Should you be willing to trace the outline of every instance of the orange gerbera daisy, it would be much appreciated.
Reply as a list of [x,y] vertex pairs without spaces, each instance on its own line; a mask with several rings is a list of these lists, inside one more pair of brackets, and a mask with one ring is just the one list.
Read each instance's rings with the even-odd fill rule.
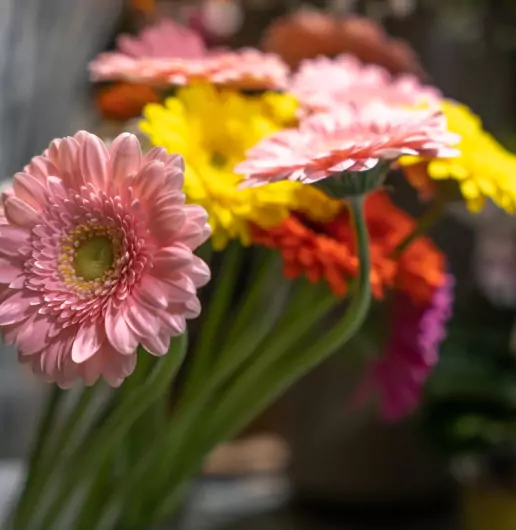
[[145,105],[149,103],[158,103],[160,100],[158,93],[152,88],[146,85],[126,83],[118,83],[114,85],[106,87],[99,91],[96,98],[96,104],[101,113],[103,118],[111,120],[122,121],[126,121],[140,115]]
[[156,6],[155,5],[155,0],[132,0],[131,4],[133,9],[146,13],[150,13],[154,12]]
[[[415,301],[428,302],[435,290],[445,282],[445,258],[428,238],[422,237],[412,243],[400,256],[396,256],[395,249],[415,227],[415,221],[393,204],[385,192],[369,194],[365,207],[366,219],[370,236],[371,268],[371,285],[374,297],[381,298],[386,289],[398,289],[406,293]],[[349,277],[356,277],[358,273],[358,260],[355,247],[353,231],[348,210],[344,208],[332,221],[323,223],[313,222],[304,214],[296,212],[278,226],[266,229],[253,226],[253,241],[257,244],[280,250],[284,263],[284,274],[292,279],[304,273],[310,281],[315,282],[325,279],[336,296],[346,294]]]

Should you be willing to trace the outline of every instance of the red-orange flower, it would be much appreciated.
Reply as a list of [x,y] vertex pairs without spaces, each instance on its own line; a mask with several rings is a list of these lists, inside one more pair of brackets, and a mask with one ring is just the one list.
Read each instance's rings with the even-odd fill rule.
[[145,85],[126,83],[119,83],[114,85],[104,88],[98,92],[96,99],[97,106],[100,111],[103,118],[111,120],[122,121],[126,121],[140,115],[145,105],[149,103],[159,103],[159,94],[152,88]]
[[318,11],[306,9],[300,9],[292,14],[275,19],[265,32],[261,44],[265,51],[279,54],[290,67],[296,68],[303,59],[314,58],[321,55],[334,56],[345,53],[351,54],[359,58],[362,62],[380,65],[393,74],[409,73],[422,77],[426,76],[416,54],[406,42],[390,37],[379,24],[372,20],[361,16],[349,16],[342,18]]
[[[422,237],[412,243],[398,258],[395,254],[396,246],[415,229],[415,221],[393,204],[385,192],[370,194],[365,205],[366,220],[370,236],[370,247],[372,266],[370,279],[374,297],[381,298],[385,290],[398,289],[406,293],[415,301],[428,302],[437,288],[445,283],[445,258],[429,239]],[[322,223],[313,222],[306,215],[295,212],[286,220],[276,227],[267,229],[253,227],[253,239],[255,243],[280,250],[284,263],[284,274],[292,279],[304,273],[310,281],[315,282],[325,279],[336,296],[346,294],[349,278],[357,276],[358,266],[353,231],[348,210],[344,208],[333,221]]]
[[132,0],[132,8],[138,11],[140,11],[146,13],[152,13],[155,9],[155,0]]

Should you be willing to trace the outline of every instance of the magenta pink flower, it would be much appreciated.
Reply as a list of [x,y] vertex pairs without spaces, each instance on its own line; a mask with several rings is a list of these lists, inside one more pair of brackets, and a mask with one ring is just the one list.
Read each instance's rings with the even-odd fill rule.
[[438,349],[446,334],[445,329],[452,312],[454,279],[449,275],[445,284],[435,292],[431,304],[427,307],[418,307],[406,296],[399,294],[395,300],[392,329],[384,355],[372,363],[366,376],[353,400],[355,404],[363,401],[369,393],[376,391],[380,394],[382,417],[388,421],[398,421],[415,410],[420,402],[422,390],[428,377],[438,360]]
[[365,65],[352,55],[342,55],[334,59],[323,57],[303,61],[297,74],[293,76],[290,87],[291,92],[298,98],[303,108],[309,111],[331,111],[336,107],[353,103],[359,106],[373,102],[379,101],[391,106],[404,107],[434,106],[438,104],[442,96],[436,88],[422,85],[416,76],[408,74],[393,76],[385,69],[376,65]]
[[184,164],[180,155],[167,155],[163,148],[154,148],[143,157],[137,137],[126,133],[118,136],[108,149],[99,138],[84,131],[73,136],[53,141],[44,153],[15,175],[12,190],[5,195],[5,220],[0,222],[0,325],[6,343],[16,345],[21,362],[30,364],[34,372],[62,387],[69,387],[77,377],[92,385],[101,376],[111,385],[117,386],[135,369],[137,345],[141,344],[151,355],[167,354],[171,337],[185,332],[185,319],[194,318],[201,312],[196,290],[209,280],[210,272],[206,264],[192,252],[210,236],[206,211],[197,205],[186,205],[182,191]]
[[335,110],[332,114],[326,113],[315,114],[302,120],[299,128],[281,131],[264,139],[247,153],[247,160],[237,166],[236,171],[245,175],[244,187],[255,186],[281,180],[298,180],[309,184],[345,171],[365,171],[373,168],[381,161],[392,161],[403,155],[412,155],[430,157],[440,157],[457,156],[457,151],[449,146],[458,142],[459,137],[447,130],[446,120],[441,111],[394,108],[377,102],[363,106],[348,105]]
[[203,41],[197,33],[170,20],[164,20],[154,26],[146,28],[138,37],[123,35],[117,41],[117,51],[100,54],[90,65],[91,78],[95,81],[125,81],[150,84],[154,86],[183,85],[197,81],[201,81],[247,89],[287,89],[289,69],[278,56],[247,49],[232,51],[218,50],[208,51]]

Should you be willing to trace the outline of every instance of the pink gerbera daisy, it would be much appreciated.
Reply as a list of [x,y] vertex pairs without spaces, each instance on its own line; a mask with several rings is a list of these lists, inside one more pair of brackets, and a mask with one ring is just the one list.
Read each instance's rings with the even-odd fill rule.
[[151,27],[146,28],[139,36],[135,37],[125,35],[118,38],[116,52],[101,53],[89,66],[93,81],[126,81],[150,84],[156,86],[183,85],[196,81],[201,81],[247,89],[287,89],[289,69],[278,56],[247,49],[233,51],[215,50],[210,53],[197,33],[170,20],[164,20]]
[[92,385],[101,376],[111,385],[117,386],[134,370],[138,344],[154,355],[167,354],[171,337],[185,332],[185,319],[197,317],[201,309],[195,290],[207,282],[210,274],[207,265],[192,252],[210,236],[206,211],[197,205],[186,205],[182,190],[184,165],[180,155],[167,155],[163,148],[154,148],[143,157],[137,137],[126,133],[121,135],[107,148],[99,138],[85,131],[74,136],[53,141],[44,153],[15,175],[12,190],[4,195],[5,219],[0,221],[0,326],[6,343],[16,345],[22,362],[31,364],[34,372],[63,387],[69,387],[77,377]]
[[144,28],[138,36],[124,35],[119,36],[117,40],[117,47],[120,52],[130,57],[137,59],[144,57],[149,58],[163,59],[168,58],[196,59],[204,57],[206,53],[206,48],[203,40],[199,34],[177,23],[170,19],[164,19],[151,26]]
[[366,376],[354,398],[354,403],[360,403],[372,392],[377,391],[380,396],[382,417],[388,421],[397,421],[414,411],[420,402],[422,391],[427,379],[438,360],[438,350],[446,334],[446,325],[452,314],[454,279],[448,274],[446,283],[436,290],[430,304],[420,307],[404,295],[398,295],[394,303],[392,332],[390,336],[383,356],[372,363]]
[[422,85],[416,76],[408,74],[393,76],[385,69],[376,65],[365,65],[351,55],[342,55],[334,59],[323,57],[303,61],[299,70],[292,78],[290,89],[299,101],[304,109],[310,111],[329,111],[338,106],[353,103],[361,105],[379,101],[391,106],[406,107],[432,106],[437,105],[441,98],[441,94],[436,88]]
[[381,161],[392,161],[403,155],[416,155],[428,157],[440,157],[457,156],[457,151],[449,146],[458,142],[459,137],[447,131],[445,117],[438,111],[393,108],[380,103],[374,103],[361,107],[351,105],[339,108],[332,114],[321,113],[310,116],[301,121],[299,128],[281,131],[264,139],[247,153],[247,160],[237,166],[236,171],[246,176],[244,187],[260,185],[280,180],[298,180],[309,184],[346,171],[365,171],[373,168]]

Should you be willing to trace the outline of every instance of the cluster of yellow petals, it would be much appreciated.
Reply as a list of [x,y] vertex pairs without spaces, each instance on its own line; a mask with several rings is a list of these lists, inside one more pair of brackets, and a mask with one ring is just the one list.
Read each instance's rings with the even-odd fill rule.
[[457,182],[461,193],[470,211],[477,213],[483,209],[486,199],[490,199],[500,207],[509,213],[516,213],[516,156],[504,149],[493,136],[484,130],[480,118],[470,111],[469,107],[445,99],[442,103],[442,109],[447,119],[449,130],[460,135],[461,140],[457,147],[461,154],[457,158],[424,160],[413,157],[404,157],[400,160],[409,181],[427,195],[434,193],[436,181],[452,180]]
[[242,177],[234,172],[235,165],[245,159],[246,152],[264,137],[285,128],[296,124],[297,102],[287,94],[267,93],[256,95],[247,95],[206,85],[192,85],[178,90],[174,97],[169,98],[162,104],[150,104],[145,107],[141,130],[148,135],[153,145],[161,146],[171,153],[180,153],[185,157],[186,167],[184,191],[189,202],[199,204],[207,210],[213,232],[212,243],[214,249],[223,249],[231,239],[237,238],[245,245],[251,244],[250,223],[266,228],[277,225],[288,216],[291,210],[309,212],[312,218],[323,221],[334,217],[341,208],[341,203],[328,197],[316,188],[295,182],[285,181],[249,189],[239,190]]

